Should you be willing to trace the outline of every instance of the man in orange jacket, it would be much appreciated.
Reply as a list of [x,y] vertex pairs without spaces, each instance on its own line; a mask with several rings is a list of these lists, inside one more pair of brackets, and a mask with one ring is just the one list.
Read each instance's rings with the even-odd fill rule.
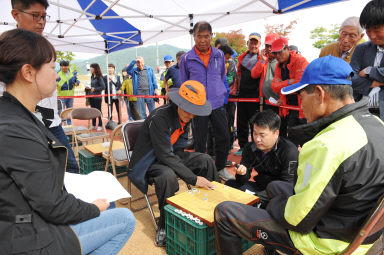
[[[275,73],[271,86],[273,91],[281,96],[278,102],[279,105],[300,106],[300,99],[296,93],[290,95],[284,96],[280,93],[281,89],[289,85],[299,82],[308,63],[308,61],[301,55],[294,51],[290,51],[288,44],[288,39],[281,37],[272,43],[272,53],[278,62],[276,66]],[[280,109],[280,115],[282,119],[280,134],[281,136],[285,137],[287,136],[288,128],[306,123],[306,121],[302,115],[296,110],[288,110],[284,109]]]

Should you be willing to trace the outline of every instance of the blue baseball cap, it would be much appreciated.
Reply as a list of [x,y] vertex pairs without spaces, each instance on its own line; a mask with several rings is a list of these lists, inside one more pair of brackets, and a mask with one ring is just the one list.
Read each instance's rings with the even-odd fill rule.
[[352,85],[350,78],[353,74],[353,71],[350,65],[342,59],[329,55],[314,60],[307,66],[303,74],[301,79],[298,83],[282,88],[281,93],[284,95],[293,93],[298,91],[304,88],[309,85]]
[[173,59],[171,55],[166,55],[164,58],[164,62],[169,61],[173,61]]

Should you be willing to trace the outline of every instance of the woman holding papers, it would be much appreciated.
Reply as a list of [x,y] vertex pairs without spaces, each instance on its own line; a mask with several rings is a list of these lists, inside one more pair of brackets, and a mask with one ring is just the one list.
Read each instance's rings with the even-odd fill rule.
[[100,199],[88,204],[68,193],[64,187],[63,182],[67,159],[67,149],[49,131],[41,121],[41,115],[35,111],[37,102],[52,95],[56,88],[56,80],[58,76],[54,69],[56,56],[54,47],[43,37],[35,33],[19,29],[4,32],[0,37],[0,80],[6,84],[6,91],[0,99],[0,234],[0,254],[53,254],[58,255],[79,254],[117,254],[132,234],[135,226],[135,219],[130,210],[119,208],[105,211],[109,204],[106,200]]

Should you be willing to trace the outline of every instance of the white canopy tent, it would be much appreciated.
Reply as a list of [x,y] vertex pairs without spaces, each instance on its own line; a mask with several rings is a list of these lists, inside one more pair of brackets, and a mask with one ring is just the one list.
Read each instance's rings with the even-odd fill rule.
[[[127,48],[164,40],[192,33],[192,29],[195,23],[202,20],[208,21],[214,29],[237,24],[297,10],[345,0],[208,0],[145,0],[141,1],[123,0],[48,0],[50,5],[47,12],[51,17],[45,26],[44,34],[57,50],[66,51],[106,54],[108,63],[108,53]],[[0,33],[15,28],[16,24],[11,14],[11,7],[10,0],[1,0],[0,15]],[[109,95],[109,85],[107,85]]]
[[[163,0],[159,1],[147,0],[140,1],[120,0],[48,0],[50,6],[47,11],[51,18],[47,24],[44,33],[58,50],[78,52],[100,53],[111,52],[129,47],[156,42],[188,34],[197,21],[204,20],[209,21],[214,29],[281,14],[296,10],[347,0],[213,0],[209,1],[203,0]],[[0,32],[14,28],[16,24],[11,15],[10,0],[1,0],[0,19]]]

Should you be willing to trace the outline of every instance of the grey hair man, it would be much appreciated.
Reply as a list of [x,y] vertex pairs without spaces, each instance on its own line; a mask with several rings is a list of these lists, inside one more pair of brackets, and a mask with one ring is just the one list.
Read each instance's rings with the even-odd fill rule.
[[327,45],[322,48],[319,57],[330,55],[341,58],[347,62],[350,63],[352,56],[356,46],[364,36],[363,29],[359,22],[359,17],[353,16],[345,19],[340,28],[338,41]]

